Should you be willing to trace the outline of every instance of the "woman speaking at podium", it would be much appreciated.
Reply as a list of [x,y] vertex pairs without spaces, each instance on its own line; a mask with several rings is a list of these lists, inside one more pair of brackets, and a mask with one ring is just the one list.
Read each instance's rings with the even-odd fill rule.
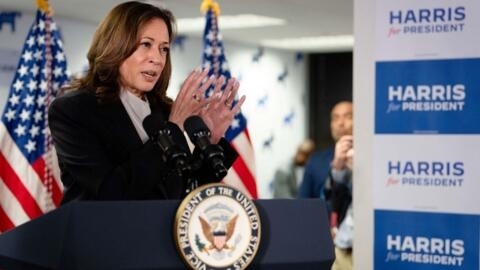
[[[208,128],[208,137],[210,143],[220,149],[225,168],[229,169],[238,155],[223,136],[245,99],[243,95],[235,105],[233,101],[239,88],[239,82],[233,78],[225,82],[225,78],[208,77],[208,70],[197,69],[191,72],[184,82],[174,102],[166,94],[172,70],[169,50],[174,37],[175,27],[174,18],[170,11],[144,3],[131,1],[120,4],[112,9],[96,30],[88,54],[89,68],[84,76],[76,79],[66,88],[65,93],[54,100],[49,109],[49,123],[59,162],[64,190],[62,204],[74,200],[132,200],[155,199],[181,199],[188,190],[189,180],[194,179],[199,185],[222,180],[205,162],[191,162],[190,150],[182,128],[186,119],[193,115],[200,115]],[[150,127],[146,128],[144,121],[150,114],[157,117],[150,117]],[[204,94],[211,85],[214,89],[210,97]],[[193,153],[193,160],[199,151],[197,146]],[[152,125],[153,131],[147,131]]]

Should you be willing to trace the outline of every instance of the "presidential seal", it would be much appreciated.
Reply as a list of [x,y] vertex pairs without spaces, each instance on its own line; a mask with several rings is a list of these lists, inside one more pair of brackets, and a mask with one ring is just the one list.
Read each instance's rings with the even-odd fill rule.
[[192,191],[182,202],[177,211],[174,226],[174,232],[176,245],[181,257],[191,269],[245,269],[252,261],[258,249],[261,236],[261,221],[257,210],[253,202],[243,193],[236,189],[224,184],[208,184],[200,187]]

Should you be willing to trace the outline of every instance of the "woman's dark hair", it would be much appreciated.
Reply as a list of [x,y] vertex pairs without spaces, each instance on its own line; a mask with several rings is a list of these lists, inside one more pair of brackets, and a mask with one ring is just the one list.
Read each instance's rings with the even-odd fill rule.
[[[121,4],[113,8],[97,28],[87,55],[89,66],[87,73],[84,77],[74,80],[67,90],[72,89],[87,89],[94,92],[99,102],[108,102],[119,98],[120,85],[119,80],[120,76],[119,72],[119,68],[122,62],[132,54],[137,49],[139,41],[138,36],[139,31],[152,19],[158,18],[164,21],[168,29],[169,41],[171,43],[175,35],[175,20],[173,14],[168,10],[164,9],[145,3],[130,1]],[[165,65],[160,78],[148,95],[158,102],[168,105],[169,110],[172,100],[166,96],[168,86],[172,71],[170,54],[167,54]]]

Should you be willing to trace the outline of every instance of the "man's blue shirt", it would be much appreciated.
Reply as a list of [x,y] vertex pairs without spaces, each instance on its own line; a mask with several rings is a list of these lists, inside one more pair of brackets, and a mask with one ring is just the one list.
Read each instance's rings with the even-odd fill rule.
[[314,152],[310,157],[305,167],[304,175],[300,186],[298,196],[301,198],[324,198],[323,191],[325,182],[329,174],[330,164],[333,158],[334,152],[334,148],[332,145],[331,147],[318,151]]

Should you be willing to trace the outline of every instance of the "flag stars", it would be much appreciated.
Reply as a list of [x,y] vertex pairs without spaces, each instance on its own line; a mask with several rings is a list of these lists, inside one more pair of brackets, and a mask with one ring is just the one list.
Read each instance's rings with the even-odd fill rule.
[[5,117],[9,122],[12,121],[15,117],[15,110],[11,109],[7,109],[9,110],[5,113]]
[[62,62],[65,61],[65,57],[64,53],[60,52],[57,52],[55,56],[55,57],[58,62]]
[[37,82],[35,80],[31,79],[28,84],[27,86],[31,92],[35,91],[37,88]]
[[32,61],[32,52],[27,50],[27,52],[26,50],[22,56],[23,60],[26,62],[30,61],[31,59]]
[[22,120],[22,122],[24,122],[30,119],[30,115],[29,110],[23,109],[20,115],[20,117]]
[[14,129],[14,132],[17,136],[18,137],[25,135],[25,126],[24,126],[20,124],[17,126],[18,127]]
[[57,78],[61,76],[62,76],[63,72],[62,68],[60,67],[56,67],[53,72],[54,76]]
[[26,150],[27,148],[28,153],[30,153],[36,150],[36,143],[34,141],[30,140],[28,140],[28,142],[25,146]]
[[42,51],[38,49],[37,49],[34,54],[34,58],[38,61],[42,60]]
[[26,42],[27,43],[29,47],[31,47],[35,44],[35,40],[33,36],[30,36]]
[[37,97],[36,103],[38,107],[39,107],[43,106],[45,102],[45,98],[47,97],[40,95],[38,96]]
[[213,53],[213,48],[210,46],[206,46],[204,52],[207,56],[208,57],[212,55]]
[[13,87],[17,93],[19,91],[23,88],[23,81],[22,81],[18,79],[17,79],[13,85]]
[[19,69],[18,68],[18,73],[20,76],[21,77],[25,76],[26,75],[28,71],[28,67],[24,65],[21,65]]
[[236,129],[240,127],[240,122],[238,118],[234,118],[230,126],[231,129]]
[[42,111],[38,110],[36,110],[33,116],[35,124],[36,123],[37,123],[43,119],[43,115]]
[[60,87],[60,83],[56,81],[53,83],[53,88],[54,90],[58,90]]
[[210,42],[214,40],[215,36],[216,35],[212,32],[214,31],[208,31],[210,32],[206,35],[206,39],[210,41]]
[[35,77],[39,74],[39,66],[35,64],[34,64],[30,70],[30,72],[34,78]]
[[34,96],[30,95],[27,95],[23,101],[27,107],[30,106],[32,106],[34,103]]
[[31,137],[34,138],[38,135],[39,135],[40,131],[40,130],[39,126],[35,125],[34,125],[30,128],[29,132]]
[[60,39],[54,39],[58,46],[58,47],[62,49],[63,47],[63,41]]
[[11,105],[12,106],[16,106],[20,101],[20,96],[15,94],[12,94],[10,98],[9,97],[9,101]]
[[44,80],[42,80],[39,85],[39,87],[42,92],[46,92],[46,91],[48,87],[48,85],[46,81]]
[[45,29],[45,21],[42,19],[40,19],[38,25],[39,29],[42,31],[46,30]]
[[40,45],[44,45],[45,43],[45,36],[43,35],[39,35],[37,38],[37,43]]

